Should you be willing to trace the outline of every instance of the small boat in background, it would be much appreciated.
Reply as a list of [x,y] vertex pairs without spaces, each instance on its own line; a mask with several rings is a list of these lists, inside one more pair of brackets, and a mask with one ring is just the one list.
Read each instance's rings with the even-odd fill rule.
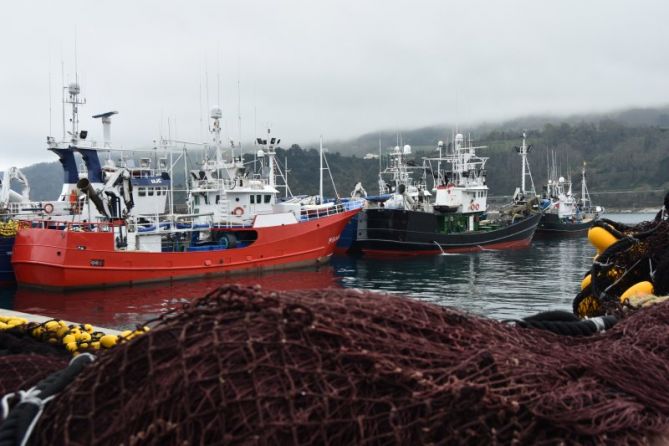
[[[537,205],[533,205],[542,215],[536,231],[536,237],[584,236],[592,225],[594,221],[604,210],[600,207],[592,207],[586,183],[585,169],[586,163],[583,163],[582,172],[582,189],[580,197],[573,193],[571,180],[558,174],[555,160],[554,158],[548,173],[548,180]],[[515,204],[524,205],[537,200],[537,196],[527,156],[531,152],[532,146],[526,144],[526,133],[523,133],[522,145],[514,147],[522,159],[521,180],[521,185],[514,193],[513,200]]]
[[601,207],[592,205],[587,188],[584,161],[582,169],[582,189],[580,197],[573,193],[571,179],[556,175],[555,168],[544,189],[540,201],[540,206],[543,214],[537,230],[537,235],[543,237],[556,237],[585,236],[588,230],[603,211]]

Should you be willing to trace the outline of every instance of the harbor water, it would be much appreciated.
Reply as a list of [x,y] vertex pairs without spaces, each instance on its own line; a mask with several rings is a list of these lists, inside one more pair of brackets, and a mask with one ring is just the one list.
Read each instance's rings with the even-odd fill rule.
[[[170,309],[193,300],[225,284],[259,285],[265,289],[278,290],[325,288],[357,288],[403,295],[420,300],[453,307],[483,316],[499,319],[515,319],[548,309],[571,310],[571,303],[578,290],[583,274],[590,268],[595,251],[585,237],[563,239],[535,240],[528,249],[505,251],[492,251],[413,258],[370,259],[336,255],[329,265],[314,268],[268,273],[105,289],[73,291],[61,293],[28,288],[7,287],[0,289],[0,307],[118,329],[125,329],[155,317]],[[655,214],[610,214],[604,216],[620,222],[631,223],[652,219]]]

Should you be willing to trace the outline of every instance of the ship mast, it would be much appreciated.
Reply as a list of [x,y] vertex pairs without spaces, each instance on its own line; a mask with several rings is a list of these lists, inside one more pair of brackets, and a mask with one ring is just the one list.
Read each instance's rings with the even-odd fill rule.
[[269,164],[269,184],[271,187],[275,187],[276,183],[274,167],[275,159],[274,142],[270,135],[270,130],[269,127],[267,131],[268,135],[268,139],[266,141],[270,142],[267,146],[268,152],[267,152]]
[[71,117],[72,130],[69,132],[71,137],[70,141],[72,145],[76,146],[79,140],[80,136],[78,130],[79,119],[78,118],[78,105],[82,105],[86,103],[85,99],[81,99],[78,97],[80,93],[80,87],[77,82],[73,82],[68,85],[67,90],[69,96],[64,102],[72,105],[72,119]]
[[583,208],[587,208],[588,207],[587,203],[590,201],[586,183],[586,177],[585,173],[586,167],[586,163],[584,160],[582,168],[582,175],[581,200],[583,204]]
[[[526,144],[526,134],[527,133],[523,132],[523,136],[522,143],[521,147],[516,147],[522,159],[521,176],[521,193],[526,196],[529,191],[534,197],[535,194],[536,196],[536,192],[531,173],[529,163],[527,159],[527,155],[530,151],[532,147]],[[527,191],[526,186],[526,179],[528,176],[531,184],[531,190]]]
[[213,120],[213,123],[211,131],[216,152],[215,154],[216,158],[216,167],[217,179],[221,179],[221,167],[222,163],[221,142],[221,129],[220,120],[222,117],[222,109],[218,106],[214,106],[210,111],[210,116]]
[[319,161],[319,197],[319,204],[323,204],[323,138],[321,134],[320,138]]

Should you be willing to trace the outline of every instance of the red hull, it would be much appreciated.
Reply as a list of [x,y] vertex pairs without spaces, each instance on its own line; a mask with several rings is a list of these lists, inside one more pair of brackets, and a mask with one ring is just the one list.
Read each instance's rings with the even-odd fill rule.
[[[475,252],[517,249],[523,249],[529,247],[531,243],[532,237],[526,239],[490,244],[483,246],[474,246],[459,248],[447,248],[443,249],[443,252],[450,253],[460,253]],[[386,257],[390,256],[405,257],[410,256],[410,257],[430,255],[438,255],[442,253],[442,250],[416,251],[403,251],[399,250],[395,251],[383,250],[363,249],[362,251],[366,257]]]
[[284,268],[324,262],[332,255],[339,236],[347,223],[359,210],[355,210],[296,224],[258,228],[252,228],[257,234],[256,241],[247,247],[198,252],[155,252],[121,251],[114,249],[114,235],[109,232],[81,232],[34,228],[22,229],[17,235],[12,258],[13,266],[18,284],[62,289],[88,287],[98,287],[221,275],[237,272]]

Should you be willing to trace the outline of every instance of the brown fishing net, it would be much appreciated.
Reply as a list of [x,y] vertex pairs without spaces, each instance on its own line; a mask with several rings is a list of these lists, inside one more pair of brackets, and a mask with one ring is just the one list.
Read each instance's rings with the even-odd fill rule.
[[0,398],[6,394],[28,389],[51,373],[66,367],[71,358],[68,353],[51,345],[36,341],[26,334],[17,329],[6,331],[0,331]]
[[570,338],[490,320],[410,299],[353,290],[336,290],[266,293],[258,289],[227,286],[178,311],[165,315],[151,332],[102,354],[55,400],[48,405],[33,435],[34,444],[114,444],[137,445],[197,444],[252,445],[316,444],[321,445],[374,444],[645,444],[668,439],[669,420],[669,302],[632,315],[604,334],[586,338]]

